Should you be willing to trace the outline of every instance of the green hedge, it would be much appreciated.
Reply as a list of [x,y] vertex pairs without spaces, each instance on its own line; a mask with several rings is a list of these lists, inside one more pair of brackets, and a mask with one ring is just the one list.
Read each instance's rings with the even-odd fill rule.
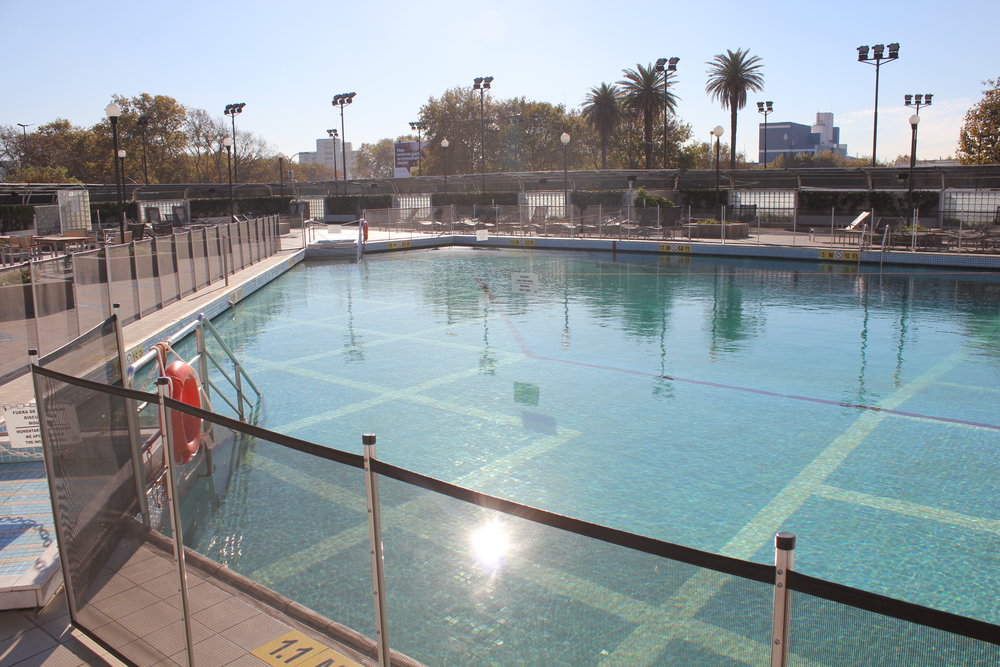
[[[119,215],[118,204],[115,202],[107,202],[103,203],[92,203],[90,206],[92,223],[107,223],[110,221],[119,222]],[[138,202],[125,202],[124,206],[126,218],[134,220],[138,220]]]
[[384,209],[392,207],[392,196],[385,194],[366,194],[364,195],[337,195],[329,196],[324,199],[324,213],[332,215],[347,215],[360,216],[364,209]]
[[[267,215],[288,213],[292,196],[270,196],[268,197],[255,197],[235,198],[235,213],[249,213]],[[191,218],[212,217],[224,217],[230,215],[230,203],[228,198],[215,198],[211,199],[196,199],[190,200]]]
[[437,206],[449,205],[464,206],[480,205],[485,206],[516,206],[519,202],[517,192],[501,192],[467,193],[432,193],[431,198],[432,205]]
[[27,205],[15,205],[11,206],[0,206],[0,233],[6,234],[13,231],[19,231],[31,228],[34,223],[34,207]]

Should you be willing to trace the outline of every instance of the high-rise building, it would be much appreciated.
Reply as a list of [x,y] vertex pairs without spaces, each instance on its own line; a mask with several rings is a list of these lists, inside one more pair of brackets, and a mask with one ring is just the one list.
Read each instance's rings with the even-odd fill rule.
[[[332,170],[336,168],[339,177],[344,178],[342,147],[341,138],[323,138],[316,140],[316,152],[300,152],[299,161],[305,164],[320,164]],[[349,176],[353,175],[355,164],[355,155],[350,141],[345,144],[348,170],[347,171]]]
[[[766,127],[767,136],[765,141],[765,123],[759,124],[759,162],[771,163],[780,155],[817,154],[828,150],[843,157],[847,156],[846,144],[839,144],[840,128],[835,126],[833,113],[824,112],[816,114],[816,123],[812,126],[791,122],[767,122]],[[766,144],[767,150],[765,155],[764,148]]]

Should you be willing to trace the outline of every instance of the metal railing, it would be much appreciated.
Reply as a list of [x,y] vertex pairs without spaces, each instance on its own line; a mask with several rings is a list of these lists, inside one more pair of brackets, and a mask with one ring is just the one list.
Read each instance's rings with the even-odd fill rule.
[[[760,666],[866,664],[906,667],[921,664],[995,664],[1000,660],[1000,627],[811,577],[793,570],[794,536],[778,533],[773,566],[702,551],[553,513],[437,479],[376,459],[374,434],[363,435],[364,456],[282,435],[159,395],[123,388],[33,365],[53,498],[73,499],[53,505],[73,624],[133,663],[165,657],[155,645],[118,630],[123,621],[105,614],[107,606],[130,603],[105,591],[115,585],[122,549],[127,556],[136,550],[135,508],[142,504],[129,477],[129,450],[122,441],[124,405],[135,401],[158,407],[157,420],[166,436],[162,451],[171,452],[173,412],[202,420],[218,445],[249,439],[270,472],[296,490],[288,475],[296,469],[332,491],[335,508],[328,499],[307,506],[300,502],[277,523],[245,517],[246,524],[212,527],[224,539],[229,528],[247,539],[277,529],[282,544],[296,544],[299,553],[282,552],[279,563],[255,565],[268,600],[317,588],[320,571],[330,590],[310,600],[325,617],[355,627],[339,638],[385,666],[411,657],[432,664],[449,659],[468,664],[513,661],[529,664],[646,663],[704,664],[709,657]],[[468,560],[468,526],[496,526],[501,519],[520,539],[518,556],[503,579],[511,589],[526,589],[516,599]],[[165,523],[172,523],[179,591],[186,596],[183,532],[200,521],[182,516],[178,486],[171,472]],[[198,664],[185,603],[177,611],[188,664]],[[287,570],[306,573],[306,583],[282,583]],[[357,607],[374,598],[376,611],[366,619]],[[332,555],[316,561],[320,544],[332,540]],[[227,550],[230,567],[240,569],[239,555]],[[234,497],[232,502],[245,507],[250,498]],[[329,629],[330,621],[320,619],[315,629]],[[390,627],[396,640],[396,651],[389,648]],[[283,604],[284,610],[301,610],[301,604]],[[487,547],[503,542],[495,537],[486,540]],[[245,457],[229,455],[236,467]],[[355,494],[362,476],[365,492]],[[237,482],[223,493],[239,492]]]

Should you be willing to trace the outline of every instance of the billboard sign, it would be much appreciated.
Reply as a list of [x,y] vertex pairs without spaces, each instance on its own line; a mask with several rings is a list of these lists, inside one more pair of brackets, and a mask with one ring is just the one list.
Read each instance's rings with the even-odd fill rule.
[[415,141],[402,141],[394,143],[394,172],[393,174],[395,178],[407,178],[411,177],[413,169],[418,165],[423,148],[422,144]]

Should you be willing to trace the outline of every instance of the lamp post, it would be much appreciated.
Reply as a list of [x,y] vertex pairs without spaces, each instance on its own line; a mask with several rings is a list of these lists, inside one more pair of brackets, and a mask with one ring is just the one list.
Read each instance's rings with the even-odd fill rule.
[[900,44],[891,42],[888,46],[888,52],[886,56],[886,46],[881,44],[874,45],[870,50],[868,45],[857,46],[858,56],[858,61],[875,66],[876,71],[873,129],[872,167],[876,166],[877,136],[878,107],[879,74],[881,65],[898,59]]
[[117,123],[122,111],[121,107],[117,104],[113,102],[106,106],[105,112],[111,123],[112,128],[113,150],[113,161],[115,169],[116,188],[118,203],[121,239],[124,240],[126,229],[124,207],[124,187],[121,177],[121,170],[118,158],[119,149]]
[[679,57],[673,57],[669,58],[660,58],[656,61],[654,69],[657,72],[663,72],[663,116],[664,120],[663,143],[663,168],[667,169],[668,151],[667,131],[668,127],[668,80],[669,72],[676,72],[676,66],[679,61]]
[[758,100],[757,104],[758,112],[764,115],[763,151],[763,168],[766,170],[768,162],[767,149],[767,133],[768,115],[773,112],[773,101],[759,102]]
[[236,115],[241,114],[247,103],[235,103],[231,104],[227,104],[224,110],[224,114],[231,117],[232,125],[232,140],[231,144],[232,154],[232,163],[233,177],[238,183],[238,164],[237,160],[235,138],[236,138],[235,121]]
[[482,176],[482,188],[485,192],[485,174],[486,170],[485,163],[485,132],[484,109],[484,94],[486,90],[491,88],[491,83],[495,77],[489,76],[484,77],[475,77],[474,80],[473,90],[479,90],[480,94],[481,138],[481,152],[480,169]]
[[[569,207],[568,198],[568,159],[567,155],[568,149],[568,145],[571,141],[571,137],[568,133],[564,132],[560,135],[560,140],[563,146],[564,168],[564,211]],[[571,208],[569,208],[570,214],[564,217],[570,218],[571,216]]]
[[142,145],[142,159],[143,179],[145,184],[149,185],[147,165],[147,143],[146,132],[150,119],[148,115],[141,115],[137,120],[137,124],[140,130]]
[[421,134],[426,125],[421,121],[409,122],[411,130],[415,130],[418,135],[418,169],[421,176],[423,175],[422,170],[422,149]]
[[718,125],[712,130],[711,135],[715,137],[715,169],[716,175],[715,182],[716,198],[717,204],[720,203],[719,193],[720,171],[720,139],[724,132],[723,126]]
[[342,154],[343,176],[343,180],[347,181],[346,144],[346,133],[344,127],[344,107],[352,103],[356,93],[351,91],[350,93],[338,94],[333,96],[332,105],[340,108],[341,120],[342,127],[340,132],[341,136]]
[[117,154],[120,166],[121,173],[122,193],[124,199],[125,193],[125,184],[126,180],[125,167],[125,159],[127,154],[125,149],[120,149]]
[[444,138],[441,142],[441,146],[443,150],[443,159],[444,181],[444,189],[446,196],[448,192],[447,178],[448,180],[447,155],[447,150],[450,145],[448,139]]
[[[336,160],[336,143],[340,132],[336,129],[327,129],[328,136],[334,141],[334,161],[335,181],[339,179],[338,174],[338,170]],[[346,172],[346,166],[345,169]]]
[[233,146],[233,141],[231,137],[226,137],[221,141],[227,152],[227,166],[229,185],[229,197],[230,203],[231,221],[235,220],[235,208],[233,184],[233,154],[232,150]]

